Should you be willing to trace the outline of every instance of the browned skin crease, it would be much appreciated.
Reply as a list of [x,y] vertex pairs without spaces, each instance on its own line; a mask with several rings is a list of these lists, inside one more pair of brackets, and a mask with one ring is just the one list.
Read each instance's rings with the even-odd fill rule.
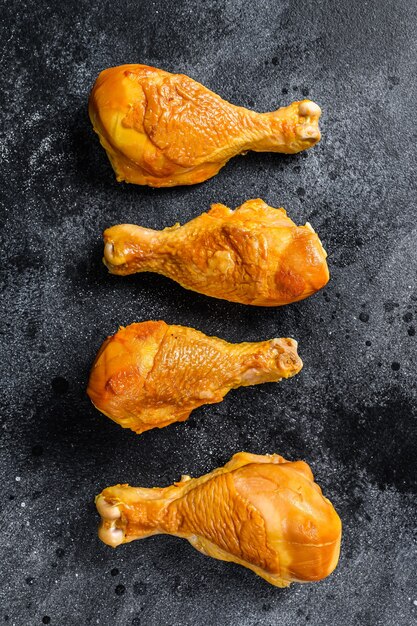
[[182,226],[178,225],[158,231],[129,224],[123,224],[111,227],[104,232],[104,262],[111,273],[121,275],[150,271],[162,274],[174,280],[186,288],[209,296],[245,304],[265,306],[280,306],[306,298],[321,289],[329,280],[329,272],[326,260],[327,255],[318,236],[309,225],[297,226],[286,214],[285,210],[272,208],[260,199],[249,200],[234,211],[221,204],[213,204],[210,210]]
[[255,455],[243,452],[233,456],[225,466],[197,479],[184,476],[180,482],[166,488],[145,489],[119,485],[105,489],[95,500],[102,519],[99,536],[105,543],[115,546],[158,533],[171,534],[188,539],[194,547],[208,556],[237,563],[249,568],[272,584],[281,587],[287,586],[293,581],[306,582],[319,580],[329,575],[337,565],[341,538],[341,522],[331,503],[322,494],[307,464],[301,461],[289,462],[277,455]]
[[232,344],[216,337],[209,337],[192,328],[170,325],[162,321],[136,323],[120,330],[105,341],[96,358],[91,371],[87,392],[94,405],[103,413],[124,427],[139,433],[156,427],[161,428],[173,422],[186,420],[192,411],[201,405],[220,402],[230,389],[265,382],[273,382],[293,376],[301,370],[302,362],[297,353],[297,342],[292,339],[272,339],[264,342]]
[[119,181],[161,187],[196,184],[214,176],[233,156],[252,150],[262,152],[296,153],[309,148],[321,139],[318,124],[321,113],[320,107],[307,99],[269,113],[258,113],[229,103],[202,85],[185,75],[173,74],[145,65],[132,64],[107,69],[101,72],[94,85],[89,99],[89,113],[94,129],[107,153]]

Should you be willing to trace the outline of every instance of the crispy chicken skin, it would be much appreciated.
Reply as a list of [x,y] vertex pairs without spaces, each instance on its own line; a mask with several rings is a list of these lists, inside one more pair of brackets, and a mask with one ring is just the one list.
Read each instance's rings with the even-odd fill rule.
[[96,499],[97,509],[102,519],[99,530],[99,538],[112,547],[155,534],[170,534],[187,539],[198,550],[206,555],[245,566],[272,584],[283,588],[294,582],[309,582],[323,579],[335,569],[339,556],[341,537],[341,521],[330,501],[323,496],[320,488],[315,482],[309,466],[303,461],[289,462],[279,455],[258,455],[242,452],[237,454],[224,466],[196,479],[184,475],[179,482],[165,488],[135,488],[124,484],[106,488]]
[[221,204],[212,205],[211,210],[183,225],[177,225],[158,231],[129,224],[113,226],[104,232],[104,263],[112,274],[125,275],[137,272],[156,272],[171,278],[186,288],[210,296],[244,304],[267,306],[280,306],[304,299],[325,286],[329,279],[329,272],[326,260],[327,255],[318,236],[309,224],[298,226],[287,216],[285,210],[272,208],[259,198],[246,202],[234,211]]
[[197,82],[184,75],[171,73],[145,65],[131,64],[107,69],[101,72],[94,85],[89,100],[89,113],[94,129],[107,153],[118,180],[156,187],[166,187],[195,184],[211,178],[234,156],[250,150],[265,152],[296,153],[311,147],[320,139],[318,121],[321,114],[320,107],[312,101],[303,100],[269,113],[258,113],[229,103]]
[[273,382],[293,376],[301,370],[302,362],[297,353],[297,342],[292,339],[272,339],[264,342],[232,344],[215,337],[209,337],[192,328],[167,324],[161,320],[130,324],[107,339],[101,347],[91,370],[87,393],[97,409],[125,428],[130,428],[138,434],[156,427],[161,428],[177,421],[185,421],[193,410],[201,405],[221,402],[223,398],[231,389],[266,382]]

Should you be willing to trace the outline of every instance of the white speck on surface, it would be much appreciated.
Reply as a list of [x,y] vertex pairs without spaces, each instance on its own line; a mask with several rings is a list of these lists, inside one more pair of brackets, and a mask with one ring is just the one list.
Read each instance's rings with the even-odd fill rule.
[[24,508],[25,508],[26,504],[25,502],[21,502],[21,507]]
[[21,480],[21,477],[20,476],[16,476],[15,480],[18,482],[22,481]]

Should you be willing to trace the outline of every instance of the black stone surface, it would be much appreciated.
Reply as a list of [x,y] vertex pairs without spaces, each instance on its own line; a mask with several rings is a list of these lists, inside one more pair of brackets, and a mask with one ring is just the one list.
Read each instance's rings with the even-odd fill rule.
[[[416,345],[417,299],[416,200],[417,4],[408,0],[299,1],[151,2],[67,1],[61,5],[45,0],[29,3],[11,0],[4,6],[1,26],[3,71],[2,88],[1,334],[2,397],[1,464],[2,504],[0,620],[8,624],[185,626],[205,624],[255,626],[413,625],[417,617],[416,474]],[[120,481],[142,486],[167,485],[186,472],[197,476],[225,462],[239,449],[306,459],[343,519],[344,535],[340,564],[334,575],[322,582],[279,590],[243,568],[204,557],[183,540],[159,536],[111,550],[97,540],[93,498],[103,487]],[[188,74],[233,102],[265,111],[307,95],[323,106],[322,143],[307,153],[291,157],[253,154],[235,159],[215,178],[199,186],[158,191],[117,183],[87,117],[87,96],[100,69],[127,62],[141,62]],[[124,279],[108,275],[101,261],[101,230],[117,222],[134,222],[157,229],[198,215],[216,200],[233,207],[258,195],[274,206],[284,205],[295,222],[311,221],[327,247],[332,277],[327,289],[309,300],[281,309],[256,309],[213,300],[186,291],[162,277],[141,274]],[[120,325],[151,318],[189,325],[235,342],[290,335],[298,339],[305,368],[295,380],[232,391],[223,403],[196,411],[188,422],[136,436],[112,423],[93,408],[84,392],[90,365],[104,337]]]

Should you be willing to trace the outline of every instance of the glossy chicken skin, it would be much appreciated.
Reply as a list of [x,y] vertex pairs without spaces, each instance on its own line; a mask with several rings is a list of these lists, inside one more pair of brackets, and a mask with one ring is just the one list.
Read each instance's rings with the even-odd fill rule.
[[100,540],[114,547],[123,543],[157,534],[169,534],[185,538],[198,550],[204,554],[221,560],[234,562],[250,569],[273,585],[284,587],[293,582],[308,582],[323,579],[335,569],[339,556],[341,537],[341,521],[331,503],[323,496],[320,488],[315,482],[309,466],[304,461],[290,462],[275,454],[262,456],[243,452],[235,455],[225,466],[195,480],[184,475],[180,482],[165,488],[137,488],[121,485],[106,488],[96,499],[97,509],[102,518],[99,533]]
[[321,111],[318,105],[308,100],[297,102],[270,113],[258,113],[231,104],[187,76],[168,72],[144,65],[131,64],[107,69],[101,72],[94,85],[89,100],[90,119],[110,160],[118,180],[157,187],[166,187],[199,183],[215,175],[231,157],[250,150],[265,152],[296,153],[311,147],[321,138],[318,123]]
[[274,209],[261,200],[257,199],[248,201],[234,211],[221,204],[214,204],[209,212],[203,214],[182,226],[178,225],[158,231],[129,224],[115,225],[104,232],[104,262],[111,273],[121,275],[150,271],[162,274],[176,281],[186,288],[210,296],[244,304],[267,306],[285,305],[308,297],[323,287],[329,281],[329,272],[326,260],[327,255],[317,235],[309,224],[298,226],[287,216],[284,209]]
[[92,367],[87,392],[95,407],[125,428],[129,428],[138,433],[157,427],[162,428],[174,422],[186,420],[194,409],[204,404],[218,403],[233,388],[267,382],[273,382],[296,375],[302,369],[302,362],[297,353],[297,342],[292,339],[273,339],[265,342],[232,344],[215,337],[209,337],[194,329],[181,326],[168,325],[162,321],[149,321],[122,328],[104,342]]

